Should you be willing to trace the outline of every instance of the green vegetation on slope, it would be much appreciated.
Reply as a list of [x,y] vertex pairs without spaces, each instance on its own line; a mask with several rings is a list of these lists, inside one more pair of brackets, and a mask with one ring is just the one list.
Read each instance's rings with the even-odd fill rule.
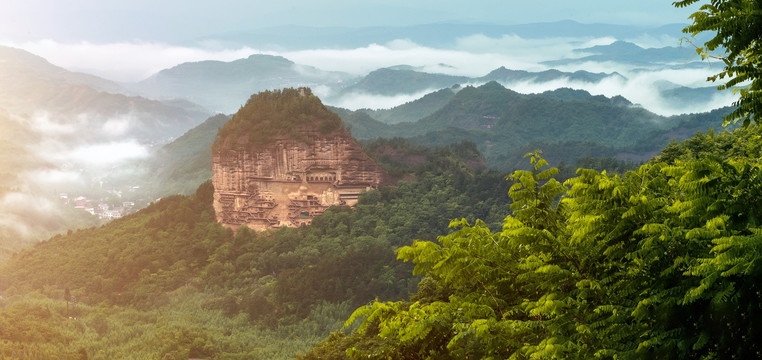
[[421,72],[408,69],[397,69],[384,68],[373,71],[356,83],[343,89],[341,94],[361,93],[383,95],[391,96],[401,94],[412,94],[424,91],[436,89],[448,88],[454,85],[468,82],[470,78],[462,76],[456,76]]
[[449,88],[446,88],[427,94],[419,99],[414,100],[390,109],[362,109],[358,112],[364,112],[371,116],[372,118],[387,124],[393,124],[407,122],[414,122],[427,116],[437,111],[447,104],[455,96],[455,91]]
[[[48,357],[78,358],[81,352],[96,360],[122,357],[184,359],[190,356],[220,359],[252,358],[285,359],[305,350],[337,328],[353,309],[374,299],[395,300],[407,297],[419,279],[411,275],[409,265],[395,261],[394,249],[417,238],[433,240],[452,219],[466,215],[469,219],[484,218],[497,227],[502,218],[490,215],[508,212],[503,174],[473,170],[459,159],[477,160],[472,144],[418,152],[408,142],[391,142],[383,146],[388,153],[400,153],[411,159],[422,157],[444,167],[414,164],[400,183],[363,194],[355,210],[336,206],[314,220],[312,226],[255,233],[244,228],[235,233],[216,223],[211,205],[213,189],[207,182],[192,196],[170,196],[136,213],[103,226],[57,236],[15,256],[0,269],[0,319],[0,333],[11,333],[20,326],[30,330],[4,339],[3,348],[18,354],[31,353],[44,354]],[[67,319],[65,295],[67,288],[77,303],[71,314],[77,319]],[[381,161],[382,167],[394,163]]]
[[506,171],[524,166],[521,157],[525,152],[542,149],[552,164],[575,164],[578,159],[586,157],[615,157],[621,160],[647,160],[674,138],[681,140],[689,137],[696,132],[719,126],[721,118],[732,110],[722,109],[703,114],[695,114],[666,117],[656,115],[632,104],[622,97],[593,96],[582,90],[560,89],[539,94],[523,95],[507,89],[494,81],[479,87],[464,87],[449,102],[436,112],[416,122],[385,125],[373,120],[363,111],[338,113],[351,128],[353,135],[361,139],[381,137],[407,137],[420,144],[436,146],[467,140],[476,143],[479,150],[484,153],[490,168]]
[[316,131],[323,135],[327,135],[334,132],[344,131],[343,123],[339,116],[327,109],[315,95],[308,88],[289,89],[266,91],[253,95],[241,109],[219,130],[212,148],[212,152],[219,152],[231,149],[246,148],[266,145],[275,141],[278,137],[301,138],[307,140],[302,132],[306,130]]
[[212,157],[211,149],[218,130],[231,118],[226,115],[218,114],[211,117],[198,126],[190,130],[173,142],[162,147],[152,159],[146,165],[152,175],[150,183],[146,185],[155,196],[164,196],[176,194],[192,194],[199,185],[211,178],[212,174],[210,165]]
[[[593,96],[582,90],[562,89],[531,95],[522,95],[506,89],[494,82],[479,88],[470,87],[459,91],[457,95],[450,89],[444,89],[393,109],[351,111],[339,108],[325,107],[330,111],[338,114],[356,139],[368,139],[406,137],[418,144],[434,147],[466,141],[476,144],[478,150],[486,155],[487,164],[491,168],[506,171],[527,166],[521,157],[527,152],[542,149],[543,155],[550,163],[561,167],[582,165],[580,160],[586,158],[614,158],[620,161],[643,162],[653,156],[673,139],[683,140],[700,131],[719,126],[719,120],[732,109],[722,109],[700,114],[689,114],[664,118],[635,107],[622,97]],[[205,145],[212,142],[224,119],[219,114],[160,150],[158,159],[149,164],[150,172],[156,174],[161,185],[147,184],[155,196],[180,193],[189,194],[202,182],[210,178],[211,153]],[[268,132],[284,134],[298,132],[293,128],[277,130],[278,126],[298,120],[299,116],[281,115],[282,121],[260,121],[238,116],[237,124],[224,131],[232,144],[234,138],[242,142],[253,141],[239,136],[249,126],[258,131],[263,139]],[[425,119],[418,122],[390,125],[374,119],[369,114],[386,118],[391,122],[414,118],[421,114],[426,114]],[[268,116],[265,111],[250,103],[248,110],[262,116]],[[599,133],[610,135],[602,139]],[[317,103],[316,99],[302,99]]]
[[358,308],[346,323],[360,327],[349,334],[335,333],[303,359],[449,359],[482,358],[642,359],[661,358],[675,359],[760,358],[762,327],[756,315],[762,306],[759,294],[762,281],[762,151],[759,127],[717,135],[711,132],[667,149],[662,156],[673,164],[656,160],[622,176],[581,169],[576,177],[562,183],[552,178],[556,170],[535,154],[530,157],[534,169],[515,171],[511,177],[512,215],[505,218],[502,231],[493,232],[480,221],[453,221],[455,232],[432,241],[418,241],[397,251],[398,258],[415,264],[414,273],[425,276],[409,301],[377,302]]

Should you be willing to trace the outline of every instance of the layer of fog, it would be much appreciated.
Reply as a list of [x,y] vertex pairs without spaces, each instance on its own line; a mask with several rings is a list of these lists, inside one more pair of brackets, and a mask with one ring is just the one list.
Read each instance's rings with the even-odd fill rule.
[[508,88],[523,93],[539,93],[564,87],[585,90],[594,95],[603,95],[609,97],[619,95],[624,97],[633,103],[639,105],[656,114],[667,116],[689,113],[707,112],[725,106],[729,106],[737,99],[737,95],[727,91],[714,93],[708,101],[704,99],[697,99],[688,102],[671,100],[661,95],[660,90],[665,90],[665,83],[691,88],[712,86],[712,84],[695,79],[704,79],[715,72],[702,69],[691,69],[679,70],[669,69],[663,70],[628,72],[624,72],[624,77],[613,76],[607,77],[599,82],[592,83],[579,81],[573,81],[565,78],[547,82],[539,82],[527,81],[502,84]]
[[[152,144],[142,142],[131,136],[129,131],[134,129],[133,121],[129,115],[124,115],[108,118],[90,114],[81,114],[77,116],[67,116],[41,111],[31,115],[12,116],[30,131],[37,134],[37,142],[22,144],[28,159],[19,160],[19,168],[14,170],[17,180],[13,187],[25,193],[43,193],[49,197],[56,197],[61,193],[76,192],[71,195],[93,195],[93,187],[97,188],[103,185],[102,181],[117,171],[124,173],[122,167],[150,156]],[[137,169],[133,169],[132,174],[135,178],[144,175]]]
[[129,114],[124,114],[105,118],[100,116],[85,113],[74,116],[69,116],[54,114],[44,111],[39,111],[28,118],[30,128],[44,136],[39,144],[33,144],[34,153],[50,163],[59,164],[67,167],[100,170],[118,165],[123,162],[147,157],[149,153],[148,144],[143,144],[129,135],[139,126],[139,121]]
[[[495,37],[472,35],[456,39],[453,47],[445,49],[421,46],[411,41],[403,39],[351,49],[320,49],[293,51],[266,51],[243,47],[235,49],[206,49],[145,42],[105,44],[81,43],[69,44],[50,41],[43,41],[9,45],[23,48],[67,69],[85,72],[120,81],[139,81],[163,69],[185,62],[214,59],[224,61],[230,61],[258,53],[282,56],[297,63],[328,71],[340,71],[362,76],[376,69],[403,64],[412,66],[424,72],[473,77],[480,77],[501,66],[513,70],[541,71],[549,69],[540,62],[551,60],[580,58],[588,54],[574,50],[613,43],[616,39],[611,37],[593,38],[568,38],[526,39],[513,35]],[[572,72],[579,70],[623,74],[627,80],[616,77],[607,78],[598,83],[575,82],[564,79],[541,83],[528,81],[502,84],[521,93],[531,93],[565,87],[588,90],[591,94],[610,96],[621,95],[653,112],[662,115],[706,111],[733,103],[733,94],[719,92],[710,102],[692,103],[676,103],[665,100],[659,96],[658,85],[666,81],[685,87],[704,87],[713,85],[704,79],[718,71],[719,66],[708,64],[702,68],[689,67],[684,64],[669,64],[649,69],[635,69],[632,65],[616,63],[585,62],[553,67],[559,70]],[[331,105],[352,109],[365,108],[390,108],[421,97],[426,93],[419,91],[414,93],[379,96],[371,94],[354,94],[332,99]],[[645,48],[671,46],[681,46],[678,37],[644,35],[637,38],[625,39]],[[316,94],[329,98],[335,91],[332,87],[318,86]],[[111,124],[117,132],[121,126],[118,121]],[[670,65],[672,70],[663,70]]]
[[44,226],[41,230],[38,225],[39,220],[59,216],[59,212],[52,200],[38,195],[18,191],[9,192],[0,195],[0,246],[6,246],[12,249],[11,240],[14,237],[18,239],[27,239],[47,230]]
[[[633,103],[659,115],[668,116],[690,113],[706,112],[730,105],[738,99],[738,95],[730,91],[709,90],[710,98],[698,98],[687,101],[673,99],[663,96],[662,91],[678,87],[695,88],[713,87],[717,85],[704,80],[715,72],[713,68],[642,70],[622,70],[620,66],[618,75],[608,76],[597,82],[586,82],[563,77],[550,81],[539,81],[535,79],[512,82],[500,82],[504,87],[523,94],[535,94],[562,88],[570,88],[584,90],[593,95],[603,95],[609,97],[621,95]],[[431,92],[440,89],[429,89],[419,92],[389,96],[370,94],[363,92],[345,94],[340,97],[326,101],[331,105],[354,110],[365,108],[376,109],[388,109],[418,99]],[[601,64],[592,64],[604,72],[613,72],[617,67],[600,68]],[[466,86],[479,86],[485,83],[481,82],[470,82],[459,85]]]
[[[0,40],[0,44],[25,49],[69,70],[85,72],[113,80],[129,82],[139,81],[159,71],[181,63],[205,60],[233,61],[254,54],[267,54],[283,56],[299,64],[313,66],[323,70],[348,72],[362,75],[379,68],[403,64],[419,67],[425,71],[455,75],[478,76],[501,66],[518,70],[543,70],[548,68],[539,64],[543,61],[580,57],[586,55],[573,50],[599,45],[610,44],[618,39],[611,37],[524,39],[515,35],[507,34],[500,37],[493,37],[477,34],[454,39],[454,46],[447,48],[435,48],[423,46],[406,39],[394,40],[384,44],[369,44],[363,47],[351,49],[318,49],[294,51],[276,51],[244,47],[225,49],[179,46],[148,42],[97,44],[87,42],[73,43],[61,43],[51,40],[17,43]],[[619,39],[633,42],[645,48],[681,45],[678,37],[643,35],[632,39]]]
[[20,48],[42,57],[51,63],[71,71],[87,73],[118,82],[134,82],[142,80],[164,69],[172,67],[181,63],[209,60],[231,61],[247,57],[258,51],[244,47],[233,49],[212,50],[200,48],[170,45],[161,43],[147,42],[94,44],[89,42],[65,43],[48,40],[19,43],[0,40],[1,45]]
[[[404,39],[352,49],[319,49],[287,52],[260,51],[248,48],[217,50],[174,46],[155,43],[131,43],[101,44],[83,43],[69,44],[45,41],[9,45],[23,48],[67,69],[95,74],[106,78],[123,81],[138,81],[160,70],[184,62],[212,59],[228,61],[246,57],[254,53],[264,53],[283,56],[301,65],[313,66],[322,70],[350,72],[359,76],[380,68],[403,64],[413,66],[425,72],[474,77],[480,77],[501,66],[516,70],[539,71],[548,69],[541,61],[583,57],[587,54],[573,50],[613,43],[614,38],[556,38],[528,40],[512,35],[493,38],[482,35],[473,35],[456,39],[454,48],[442,49],[421,46]],[[629,64],[586,62],[556,67],[563,71],[617,72],[625,77],[611,76],[597,83],[575,82],[564,78],[548,82],[524,81],[502,85],[522,93],[533,93],[565,87],[587,90],[593,94],[609,96],[620,95],[658,114],[665,115],[704,111],[731,104],[733,97],[731,93],[718,93],[711,101],[700,104],[667,102],[658,93],[658,84],[668,81],[677,85],[689,87],[711,86],[704,79],[718,70],[718,66],[692,67],[665,69],[634,69]],[[57,139],[82,133],[84,125],[91,134],[86,118],[68,119],[65,124],[50,120],[48,114],[38,114],[32,119],[35,128],[46,135],[47,143],[42,146],[40,153],[59,163],[87,166],[108,166],[127,159],[147,156],[147,150],[133,139],[117,138],[126,132],[130,125],[130,120],[125,118],[106,119],[96,131],[109,141],[94,144],[89,143],[72,148],[71,143],[60,143]],[[352,94],[333,100],[332,105],[353,109],[364,108],[390,108],[421,97],[435,88],[413,93],[384,96],[369,94]],[[657,38],[645,37],[630,40],[644,47],[676,46],[680,43],[677,39],[664,36]],[[315,93],[322,96],[331,96],[332,89],[319,86]]]
[[[590,54],[574,50],[613,43],[615,38],[526,40],[513,36],[504,36],[498,39],[478,35],[459,39],[458,50],[442,50],[420,47],[407,41],[398,41],[387,46],[373,45],[361,49],[341,50],[313,50],[290,53],[284,55],[296,61],[331,70],[342,68],[350,71],[361,72],[398,64],[411,65],[424,72],[475,77],[480,77],[501,66],[514,70],[523,70],[536,72],[551,69],[539,63],[546,60],[580,58]],[[619,95],[659,115],[668,116],[686,113],[704,112],[732,104],[738,97],[730,91],[718,92],[711,96],[710,100],[676,101],[662,97],[660,90],[665,90],[665,83],[678,87],[697,88],[718,86],[705,79],[719,71],[719,64],[706,63],[699,66],[688,66],[690,59],[683,62],[636,67],[630,64],[611,62],[578,62],[551,68],[566,72],[584,71],[613,74],[598,82],[575,81],[565,77],[550,81],[528,80],[501,84],[506,87],[523,94],[539,93],[564,87],[585,90],[594,95],[614,96]],[[426,93],[437,89],[430,89],[413,93],[386,96],[363,93],[346,94],[339,98],[331,99],[330,104],[354,110],[362,108],[383,109],[390,108],[419,98]],[[680,45],[679,40],[665,36],[659,38],[643,36],[636,39],[628,39],[644,48]],[[469,82],[461,85],[479,86],[484,82]],[[349,64],[342,63],[341,59],[359,59]]]
[[0,129],[23,129],[24,136],[20,138],[0,135],[0,140],[4,141],[4,148],[18,149],[11,154],[2,154],[4,160],[0,169],[0,261],[31,242],[42,240],[56,233],[72,227],[88,227],[97,224],[98,220],[83,210],[75,209],[74,199],[81,196],[98,202],[106,196],[117,198],[112,203],[120,204],[112,180],[116,174],[129,185],[131,181],[140,182],[146,175],[141,169],[134,166],[136,160],[145,159],[151,154],[151,146],[140,142],[129,134],[134,128],[134,119],[128,115],[105,118],[91,114],[68,116],[41,111],[30,115],[17,115],[0,112]]
[[[391,96],[378,95],[361,92],[347,94],[342,96],[323,101],[329,105],[351,110],[366,109],[389,109],[421,98],[430,93],[441,89],[430,88],[425,90],[407,94],[398,94]],[[316,95],[320,96],[320,92],[316,92]]]

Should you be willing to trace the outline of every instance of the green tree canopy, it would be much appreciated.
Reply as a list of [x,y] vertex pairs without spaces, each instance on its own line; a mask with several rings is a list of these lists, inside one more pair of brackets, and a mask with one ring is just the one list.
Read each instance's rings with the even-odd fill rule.
[[[347,324],[360,323],[359,328],[347,336],[334,336],[304,358],[509,359],[681,359],[760,358],[762,350],[758,341],[762,327],[756,315],[762,306],[758,293],[762,272],[762,203],[762,164],[757,160],[746,158],[728,160],[717,157],[682,162],[647,164],[622,176],[581,169],[576,177],[562,184],[552,179],[556,169],[545,169],[546,161],[532,154],[533,171],[517,171],[509,178],[515,182],[510,191],[513,214],[505,218],[502,232],[492,232],[481,222],[454,221],[451,226],[459,230],[433,241],[419,241],[399,249],[397,258],[415,263],[415,273],[425,276],[416,295],[408,301],[372,303],[355,311]],[[347,351],[328,354],[330,348],[342,348]]]
[[336,132],[346,132],[342,121],[339,116],[327,109],[317,96],[313,95],[309,88],[287,88],[282,90],[265,91],[252,95],[244,106],[222,127],[218,131],[217,136],[212,146],[212,152],[217,152],[239,148],[245,148],[263,146],[273,143],[278,137],[306,140],[306,132],[315,131],[324,136]]
[[[697,51],[703,58],[712,57],[722,59],[725,68],[717,74],[708,78],[708,80],[715,81],[728,78],[727,82],[719,86],[719,90],[732,89],[740,93],[740,99],[734,103],[738,108],[725,118],[725,123],[741,121],[747,126],[752,120],[759,124],[762,111],[762,72],[760,68],[762,61],[762,0],[711,0],[690,16],[694,23],[686,27],[683,31],[693,36],[703,32],[714,32],[714,37],[705,43],[703,47],[698,47]],[[672,2],[674,6],[682,8],[698,2],[700,0],[683,0]],[[709,55],[710,51],[725,50],[725,55],[717,56]]]

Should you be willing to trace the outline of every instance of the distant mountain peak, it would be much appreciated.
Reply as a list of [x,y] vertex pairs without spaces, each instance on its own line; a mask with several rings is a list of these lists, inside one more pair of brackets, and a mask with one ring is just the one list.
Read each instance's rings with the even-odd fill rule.
[[621,53],[636,53],[640,52],[644,50],[643,48],[633,43],[620,40],[619,40],[607,45],[598,45],[590,47],[576,50],[582,52],[602,53],[615,51]]
[[250,62],[253,61],[269,61],[279,63],[290,64],[294,64],[294,62],[282,56],[277,55],[261,54],[253,54],[244,59],[240,60],[245,60]]
[[420,67],[415,67],[411,65],[408,65],[403,64],[399,65],[396,65],[387,67],[386,69],[393,70],[413,71],[420,71],[423,69]]
[[615,75],[607,73],[594,73],[587,71],[579,70],[572,73],[564,72],[554,69],[550,69],[538,72],[531,72],[523,70],[516,70],[508,69],[501,65],[500,67],[490,72],[486,75],[479,79],[485,81],[511,82],[516,81],[530,81],[545,82],[565,78],[572,80],[587,82],[597,82],[607,77]]
[[476,88],[479,90],[484,91],[504,91],[508,90],[502,85],[496,81],[493,80],[486,83]]
[[6,65],[10,63],[22,64],[25,66],[45,66],[62,70],[64,70],[51,64],[45,59],[22,49],[0,45],[0,62]]
[[610,98],[603,95],[591,95],[587,90],[574,89],[566,87],[547,91],[536,95],[541,97],[565,101],[594,101],[600,103],[608,104],[616,106],[633,106],[632,102],[623,97],[618,95]]

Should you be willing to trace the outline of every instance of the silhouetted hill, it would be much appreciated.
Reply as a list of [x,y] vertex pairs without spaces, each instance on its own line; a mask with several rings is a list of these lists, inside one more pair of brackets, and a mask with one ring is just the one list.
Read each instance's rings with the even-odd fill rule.
[[393,137],[395,133],[394,129],[387,124],[376,120],[363,110],[353,111],[342,108],[332,107],[328,106],[327,108],[333,112],[339,115],[349,129],[353,137],[360,139],[374,139],[380,137]]
[[623,78],[619,73],[594,73],[582,70],[571,73],[553,69],[537,72],[532,72],[521,70],[511,70],[504,67],[501,67],[492,71],[486,75],[477,79],[483,82],[496,81],[503,83],[509,83],[521,81],[546,82],[561,79],[567,79],[571,81],[590,82],[598,82],[607,77],[616,77]]
[[623,97],[618,95],[610,98],[602,95],[592,95],[588,92],[584,90],[579,90],[568,88],[558,88],[560,89],[549,90],[535,96],[553,99],[569,101],[571,100],[590,101],[595,101],[616,106],[630,106],[634,105],[630,101]]
[[680,64],[682,67],[691,62],[700,63],[696,55],[694,48],[688,45],[680,47],[675,46],[656,48],[643,48],[633,43],[625,41],[616,41],[607,45],[600,45],[574,50],[582,54],[593,54],[577,58],[555,60],[543,62],[544,65],[555,66],[587,62],[602,62],[609,61],[625,63],[637,65],[661,65]]
[[[510,70],[503,67],[494,70],[482,77],[475,77],[455,76],[424,72],[406,67],[394,67],[375,70],[353,84],[347,86],[337,93],[331,96],[329,100],[365,94],[389,96],[401,94],[416,94],[421,92],[453,87],[457,88],[461,85],[481,85],[488,82],[495,81],[505,84],[521,82],[533,82],[540,83],[558,80],[564,80],[595,83],[607,78],[623,78],[619,73],[593,73],[585,71],[567,72],[552,69],[538,72],[532,72],[521,70]],[[380,118],[377,119],[386,122]]]
[[117,118],[129,118],[131,123],[123,131],[122,136],[136,137],[145,141],[153,141],[179,135],[208,117],[208,113],[193,104],[174,102],[163,102],[132,95],[115,83],[89,75],[72,72],[50,64],[42,58],[22,50],[6,47],[0,47],[0,80],[0,107],[12,113],[34,115],[44,114],[63,125],[79,125],[83,121],[89,122],[83,127],[90,130],[78,133],[81,138],[98,136],[97,132],[109,120]]
[[387,124],[393,124],[407,122],[414,122],[432,114],[447,104],[453,97],[458,88],[453,89],[451,88],[445,88],[428,94],[416,100],[412,101],[406,103],[390,109],[379,109],[375,110],[369,109],[361,109],[358,111],[367,113],[372,118]]
[[[468,140],[473,141],[485,155],[491,168],[509,169],[522,163],[521,158],[531,144],[554,153],[547,156],[551,160],[561,160],[573,165],[573,159],[590,156],[589,146],[579,144],[591,143],[608,150],[600,156],[617,156],[635,161],[646,160],[670,141],[664,138],[674,135],[677,140],[689,137],[696,131],[703,131],[722,123],[721,118],[728,110],[724,109],[705,114],[700,114],[663,117],[631,104],[628,100],[619,96],[611,98],[599,95],[593,96],[582,90],[560,89],[539,94],[524,95],[507,89],[494,81],[478,87],[464,87],[444,106],[434,113],[414,123],[404,123],[383,127],[376,124],[374,132],[377,136],[414,138],[416,142],[424,144],[444,144]],[[344,113],[345,121],[353,127],[364,128],[369,120],[363,117],[349,117],[350,113]],[[577,144],[565,150],[560,144]],[[376,138],[363,136],[359,131],[354,135],[359,138]]]
[[280,89],[286,87],[313,86],[338,83],[351,77],[347,74],[323,71],[313,67],[301,65],[279,56],[255,54],[244,59],[240,59],[229,62],[217,61],[205,61],[184,63],[162,71],[134,85],[135,90],[152,97],[177,97],[184,98],[202,105],[211,110],[231,114],[244,104],[251,94],[266,90]]
[[[638,162],[646,160],[655,154],[673,138],[678,140],[688,138],[696,132],[718,127],[722,117],[730,110],[721,109],[706,113],[663,117],[631,104],[627,99],[617,96],[610,98],[599,95],[594,96],[585,91],[564,88],[537,94],[524,95],[505,88],[495,81],[478,87],[466,87],[453,94],[452,89],[444,89],[429,95],[436,99],[451,98],[445,104],[431,114],[418,121],[386,125],[368,114],[399,114],[400,119],[416,109],[423,109],[428,102],[421,99],[392,109],[381,111],[362,110],[354,111],[332,107],[326,108],[339,115],[354,137],[363,140],[400,137],[412,139],[415,143],[430,146],[439,146],[467,141],[473,142],[484,155],[490,168],[506,170],[525,165],[522,157],[526,152],[541,149],[553,164],[563,163],[573,166],[578,159],[586,157],[610,157]],[[204,154],[204,159],[197,162],[198,166],[193,172],[200,174],[208,170],[203,167],[211,161],[210,154]],[[214,130],[209,128],[204,138],[210,138]],[[198,184],[196,180],[183,188],[187,189]]]
[[343,89],[337,97],[351,93],[360,93],[389,96],[399,94],[408,94],[417,93],[423,91],[433,91],[437,89],[447,88],[457,84],[468,83],[471,79],[464,76],[455,76],[440,74],[429,73],[406,69],[397,69],[385,68],[373,71],[357,82]]

